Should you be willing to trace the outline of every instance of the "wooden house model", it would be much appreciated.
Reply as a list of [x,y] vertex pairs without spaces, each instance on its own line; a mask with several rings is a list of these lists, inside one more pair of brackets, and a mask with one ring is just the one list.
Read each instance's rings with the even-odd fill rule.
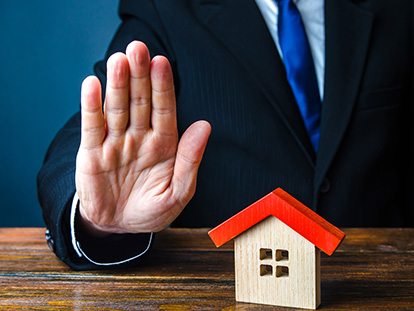
[[320,303],[320,249],[330,256],[344,239],[345,234],[284,191],[279,188],[243,210],[209,232],[211,238],[217,247],[234,238],[236,301],[312,309],[316,309]]

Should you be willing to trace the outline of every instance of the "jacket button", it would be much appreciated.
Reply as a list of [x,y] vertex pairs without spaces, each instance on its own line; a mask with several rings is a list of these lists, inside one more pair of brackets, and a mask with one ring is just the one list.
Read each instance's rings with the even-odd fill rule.
[[54,252],[55,250],[54,240],[51,235],[49,229],[47,229],[45,233],[45,235],[46,241],[51,251]]
[[327,193],[330,189],[331,185],[328,179],[326,178],[325,177],[321,184],[319,191],[322,193]]

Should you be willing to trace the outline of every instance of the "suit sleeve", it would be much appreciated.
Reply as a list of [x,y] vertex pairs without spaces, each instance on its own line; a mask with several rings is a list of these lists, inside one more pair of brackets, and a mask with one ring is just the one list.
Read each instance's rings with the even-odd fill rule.
[[[80,142],[80,112],[77,112],[63,127],[54,138],[46,154],[43,165],[37,175],[38,197],[43,212],[43,216],[47,229],[46,237],[49,245],[59,259],[75,270],[84,270],[135,265],[141,260],[140,256],[132,260],[128,260],[134,254],[139,254],[148,247],[148,240],[152,239],[152,234],[126,235],[116,235],[103,239],[92,239],[78,230],[77,238],[81,241],[83,249],[94,257],[92,261],[87,255],[79,256],[79,252],[72,246],[71,229],[71,209],[74,196],[76,192],[75,181],[76,157]],[[101,82],[104,95],[106,80],[106,61],[109,56],[118,51],[125,52],[126,47],[132,40],[140,40],[147,44],[152,58],[156,55],[165,55],[173,66],[174,62],[164,30],[155,7],[151,1],[120,1],[119,12],[122,22],[109,47],[105,59],[94,65],[95,73]],[[97,262],[106,263],[103,265],[96,264]],[[110,265],[115,260],[118,264]]]

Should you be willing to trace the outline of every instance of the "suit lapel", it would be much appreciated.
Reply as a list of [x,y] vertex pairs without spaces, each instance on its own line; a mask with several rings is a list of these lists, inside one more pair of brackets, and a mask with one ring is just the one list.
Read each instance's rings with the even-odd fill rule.
[[320,142],[316,168],[315,189],[319,188],[339,146],[348,125],[357,95],[363,72],[374,17],[372,13],[361,9],[348,0],[325,0],[326,57],[325,68],[325,83],[324,100],[322,105],[321,128]]
[[283,120],[296,141],[301,147],[311,164],[315,164],[315,155],[299,111],[289,85],[286,79],[284,67],[271,36],[261,14],[254,1],[214,0],[198,0],[198,6],[194,9],[199,18],[239,61],[246,68],[246,72],[251,75]]

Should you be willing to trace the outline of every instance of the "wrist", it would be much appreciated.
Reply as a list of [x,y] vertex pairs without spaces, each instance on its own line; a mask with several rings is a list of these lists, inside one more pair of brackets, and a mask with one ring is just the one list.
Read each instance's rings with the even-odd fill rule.
[[80,200],[79,203],[79,207],[76,212],[77,226],[83,233],[96,238],[103,238],[112,235],[112,233],[110,232],[105,231],[99,228],[93,223],[88,220],[82,213],[82,208]]

